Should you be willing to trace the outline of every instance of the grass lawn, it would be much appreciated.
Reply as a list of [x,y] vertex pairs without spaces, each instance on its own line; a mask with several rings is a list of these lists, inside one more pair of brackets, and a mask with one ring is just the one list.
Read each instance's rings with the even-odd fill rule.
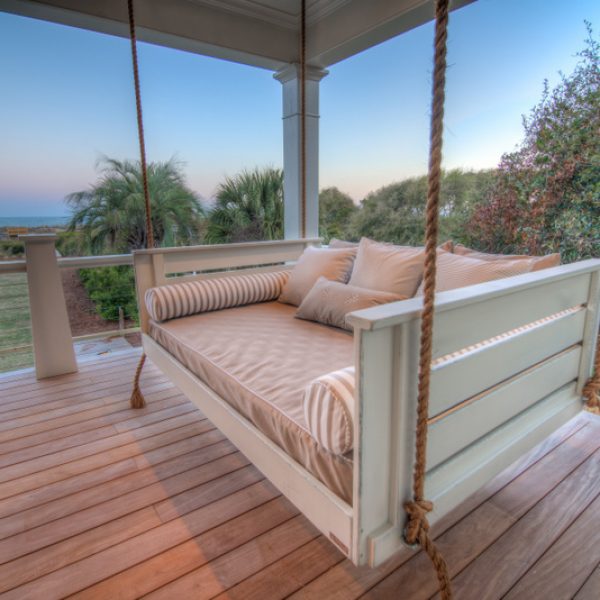
[[26,273],[3,275],[0,279],[0,372],[8,371],[33,366],[33,360],[32,348],[17,350],[18,347],[30,345],[32,340],[31,335],[31,328]]

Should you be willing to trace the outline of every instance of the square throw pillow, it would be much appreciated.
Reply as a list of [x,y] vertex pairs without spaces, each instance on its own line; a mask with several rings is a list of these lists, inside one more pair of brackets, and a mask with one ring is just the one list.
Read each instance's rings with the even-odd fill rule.
[[532,267],[530,271],[535,271],[560,265],[560,253],[555,253],[543,256],[513,255],[493,254],[477,251],[469,248],[461,244],[455,244],[452,251],[456,254],[487,261],[504,261],[508,260],[515,261],[525,261],[530,263]]
[[291,272],[288,280],[279,297],[280,302],[299,306],[306,295],[311,289],[319,277],[334,281],[347,282],[352,269],[356,254],[356,248],[338,249],[329,249],[308,247],[303,253]]
[[387,292],[366,289],[339,282],[330,281],[321,276],[304,299],[297,311],[295,317],[308,320],[352,331],[352,327],[346,323],[346,315],[354,311],[405,299],[405,297]]
[[[532,271],[532,265],[526,261],[497,260],[487,261],[455,254],[438,249],[437,258],[436,291],[440,292],[521,274]],[[424,291],[422,282],[416,295],[421,295]]]
[[414,296],[422,277],[424,265],[424,249],[407,246],[398,246],[376,242],[367,238],[362,238],[358,248],[358,252],[350,281],[350,285],[368,289],[392,293],[408,298]]

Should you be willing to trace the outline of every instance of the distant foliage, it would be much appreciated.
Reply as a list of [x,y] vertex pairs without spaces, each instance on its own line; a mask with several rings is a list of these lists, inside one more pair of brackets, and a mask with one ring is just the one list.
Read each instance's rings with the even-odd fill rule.
[[[87,190],[70,194],[66,200],[73,212],[69,226],[70,231],[79,230],[88,253],[99,254],[114,252],[123,253],[146,246],[145,208],[142,177],[139,161],[117,160],[105,157],[102,162],[100,180]],[[203,214],[203,210],[196,196],[187,186],[179,164],[172,160],[167,162],[149,163],[147,172],[152,212],[152,225],[156,246],[186,245],[197,241],[199,221]]]
[[81,269],[79,273],[82,282],[90,298],[94,302],[97,312],[103,319],[111,321],[119,321],[119,306],[123,309],[125,318],[138,322],[138,315],[135,288],[135,281],[133,269],[129,266],[112,266],[90,269]]
[[352,228],[352,219],[359,209],[350,196],[342,192],[336,187],[331,187],[323,190],[319,193],[319,235],[323,239],[324,243],[328,243],[331,238],[348,239],[355,237]]
[[[424,244],[425,222],[424,218],[427,193],[427,176],[422,176],[386,186],[368,195],[362,202],[360,208],[353,216],[350,226],[350,238],[357,239],[363,236],[403,245],[420,245]],[[443,174],[441,192],[439,240],[443,241],[450,239],[463,242],[465,235],[465,226],[480,201],[488,192],[492,179],[492,171],[466,172],[459,170],[453,170]]]
[[25,251],[24,244],[22,241],[16,240],[0,240],[0,257],[13,258],[19,258],[23,256]]
[[208,244],[283,239],[283,173],[281,169],[265,168],[252,171],[244,171],[231,178],[227,178],[218,188],[214,207],[208,214],[204,239]]
[[580,61],[571,75],[562,77],[561,82],[551,91],[546,81],[541,100],[523,120],[525,137],[518,151],[503,155],[490,196],[475,212],[467,228],[470,243],[480,249],[501,252],[540,254],[560,251],[563,261],[568,262],[600,254],[600,44],[594,39],[591,26],[587,24],[588,36],[584,50],[579,53]]

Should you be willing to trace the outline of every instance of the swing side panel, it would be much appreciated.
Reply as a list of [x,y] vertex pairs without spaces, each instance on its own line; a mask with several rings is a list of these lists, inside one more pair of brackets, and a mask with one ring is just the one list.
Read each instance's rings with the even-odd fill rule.
[[[437,294],[433,358],[451,356],[434,365],[431,386],[426,495],[436,505],[429,522],[434,523],[582,409],[581,389],[591,372],[599,321],[600,261],[596,259]],[[414,299],[354,313],[349,319],[355,327],[357,376],[354,479],[353,562],[376,566],[404,547],[402,532],[405,521],[403,503],[411,499],[417,400],[417,378],[421,299]]]

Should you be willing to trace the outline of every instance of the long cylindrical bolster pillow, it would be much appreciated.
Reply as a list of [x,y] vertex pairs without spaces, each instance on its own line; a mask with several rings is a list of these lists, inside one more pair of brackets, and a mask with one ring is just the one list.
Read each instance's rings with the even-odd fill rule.
[[305,419],[310,433],[319,444],[331,453],[342,455],[353,449],[354,396],[355,380],[355,367],[348,367],[330,373],[320,377],[311,382],[305,389],[303,404]]
[[158,322],[199,313],[218,310],[277,299],[289,276],[289,271],[276,271],[207,279],[162,286],[148,289],[145,294],[145,304],[151,318]]

